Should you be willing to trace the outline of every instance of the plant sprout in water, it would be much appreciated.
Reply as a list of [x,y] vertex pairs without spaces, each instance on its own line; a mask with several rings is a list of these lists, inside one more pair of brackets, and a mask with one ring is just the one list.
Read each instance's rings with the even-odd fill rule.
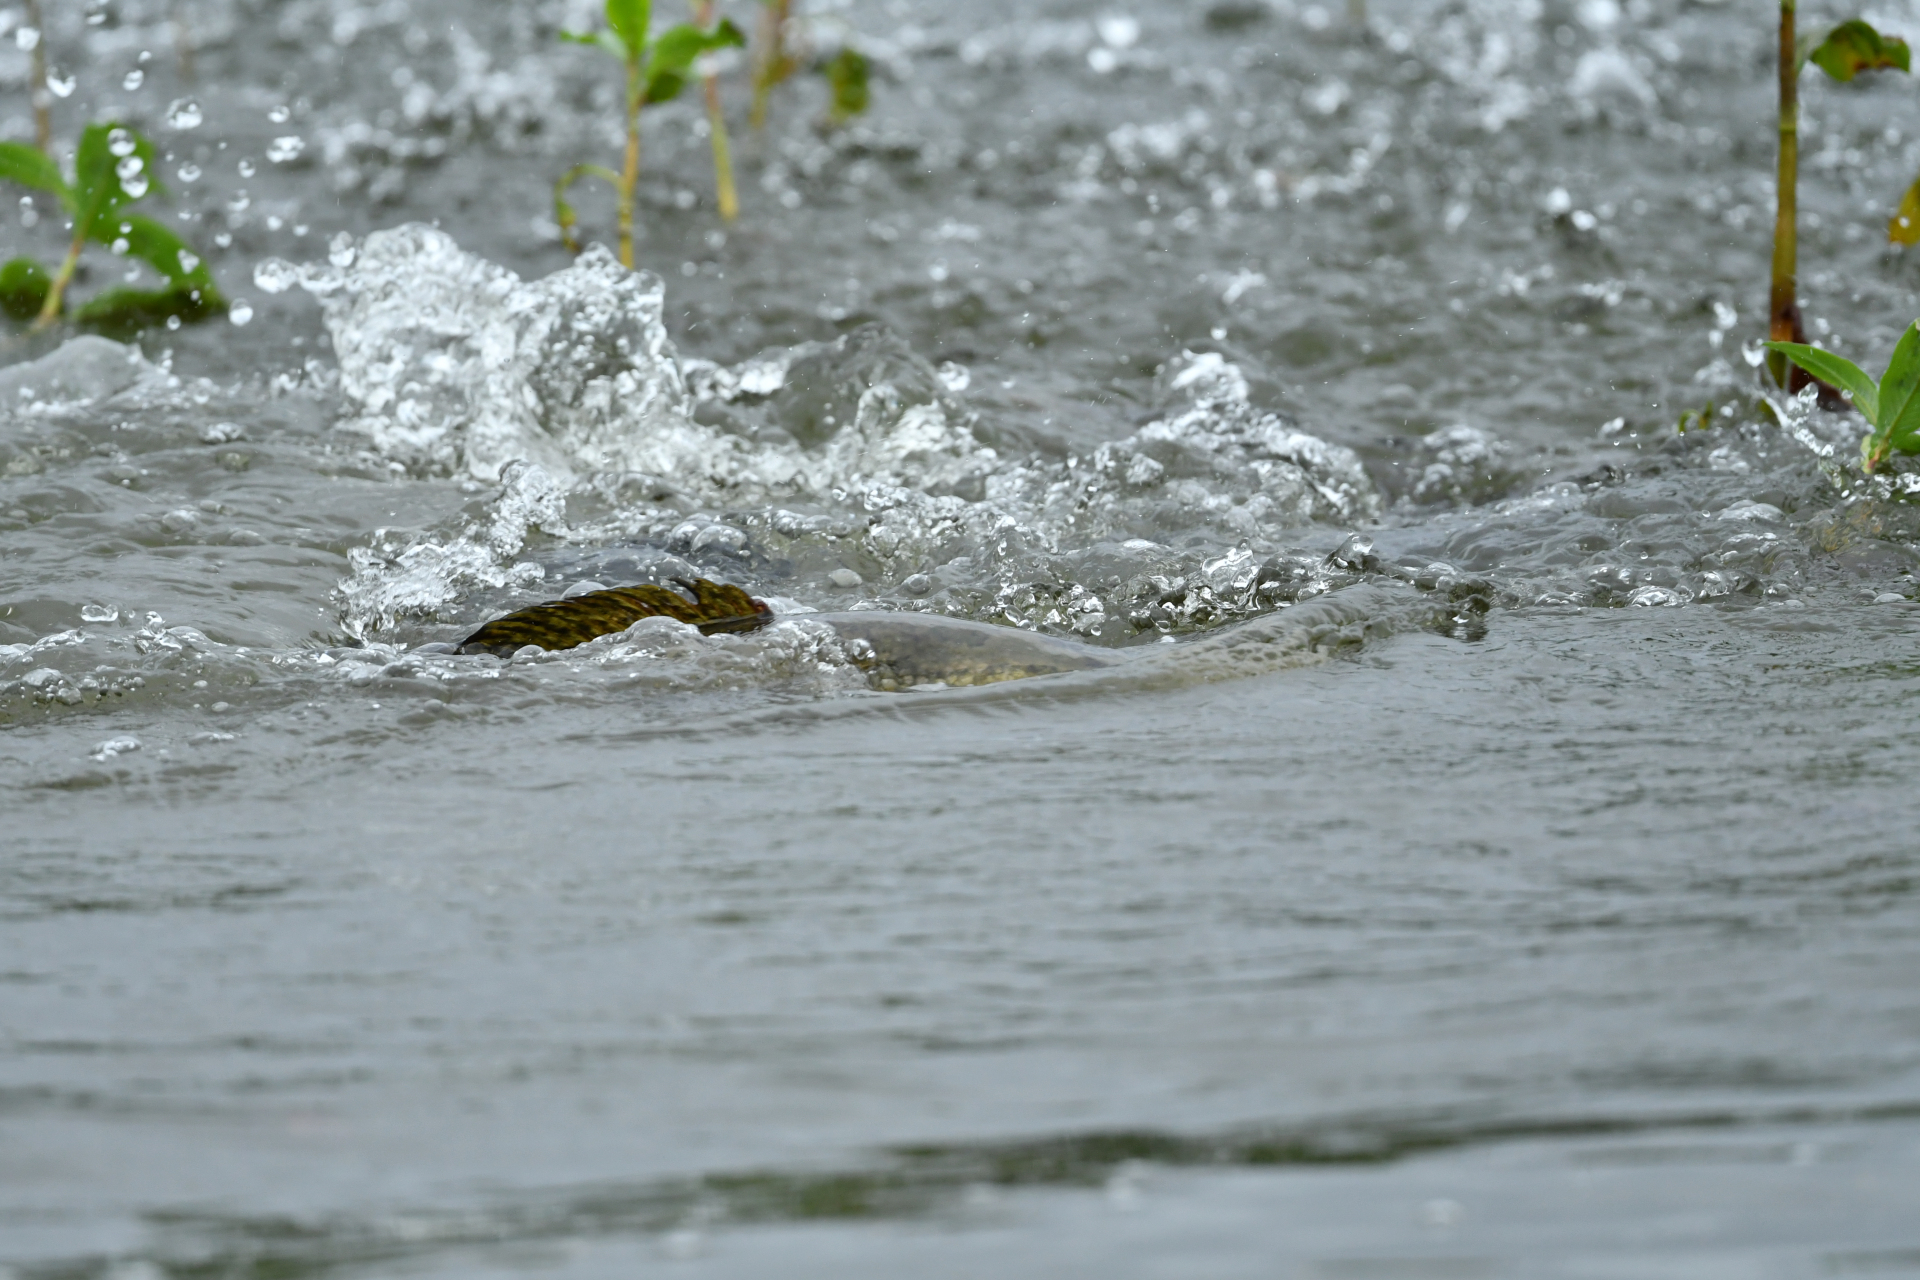
[[1805,344],[1773,341],[1766,344],[1769,349],[1819,380],[1844,390],[1873,429],[1862,443],[1862,465],[1869,473],[1881,467],[1891,453],[1920,454],[1920,321],[1909,325],[1896,345],[1883,376],[1877,383],[1854,363],[1835,354]]
[[568,250],[579,253],[575,212],[566,197],[573,184],[586,177],[600,178],[614,187],[617,195],[618,257],[624,266],[633,267],[633,214],[640,164],[640,113],[644,107],[671,100],[682,91],[697,59],[708,52],[745,43],[743,35],[729,20],[709,29],[689,22],[675,26],[649,40],[650,0],[605,0],[606,30],[591,34],[562,33],[563,39],[600,48],[620,59],[625,68],[624,128],[625,140],[623,166],[618,174],[600,165],[580,164],[569,170],[554,186],[555,215]]
[[[712,54],[699,63],[714,163],[717,207],[723,221],[731,222],[738,216],[738,201],[731,158],[730,142],[720,95],[717,70],[711,65]],[[712,28],[714,20],[714,0],[692,0],[695,25],[704,30]]]
[[73,316],[84,325],[127,332],[166,319],[200,320],[225,306],[203,261],[184,240],[162,223],[127,211],[129,205],[162,190],[155,173],[156,157],[151,143],[132,129],[111,122],[87,126],[76,150],[74,177],[67,179],[56,162],[42,149],[16,142],[0,142],[0,179],[55,195],[72,220],[74,235],[64,260],[51,276],[37,261],[20,256],[0,267],[0,308],[18,320],[33,317],[36,330],[50,326],[64,311],[65,295],[87,241],[107,245],[112,253],[148,262],[167,282],[159,291],[117,287],[91,298]]
[[1778,74],[1779,81],[1777,203],[1769,304],[1770,369],[1777,383],[1797,390],[1818,378],[1802,364],[1790,362],[1776,343],[1805,344],[1806,338],[1797,301],[1798,79],[1803,64],[1810,60],[1837,81],[1851,81],[1860,71],[1882,69],[1909,70],[1909,49],[1902,39],[1884,36],[1863,20],[1850,20],[1828,30],[1818,40],[1803,39],[1795,32],[1796,0],[1780,0]]
[[[764,129],[773,90],[792,76],[801,67],[802,53],[808,43],[791,8],[791,0],[763,0],[762,20],[756,38],[752,69],[753,99],[749,122],[756,131]],[[827,78],[829,86],[828,124],[837,126],[866,111],[869,99],[869,63],[852,43],[843,43],[835,54],[813,67]]]

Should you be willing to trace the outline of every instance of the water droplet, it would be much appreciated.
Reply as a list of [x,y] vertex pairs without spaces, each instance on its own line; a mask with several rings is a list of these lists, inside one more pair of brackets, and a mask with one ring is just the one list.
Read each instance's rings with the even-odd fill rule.
[[202,176],[202,170],[199,165],[189,162],[181,165],[177,172],[178,179],[184,183],[194,183]]
[[119,161],[115,168],[122,189],[131,199],[138,199],[144,196],[150,188],[150,179],[144,174],[145,162],[139,155],[129,155]]
[[236,326],[244,326],[250,322],[254,316],[254,310],[251,304],[245,299],[236,298],[231,302],[229,310],[229,318],[231,323]]
[[252,158],[242,158],[237,165],[237,170],[241,177],[250,178],[256,173],[256,166]]
[[1111,47],[1121,49],[1130,47],[1138,41],[1141,31],[1139,20],[1127,15],[1107,15],[1096,20],[1096,28],[1102,40]]
[[170,104],[166,112],[167,122],[171,128],[178,130],[186,130],[198,127],[203,123],[204,115],[201,105],[194,98],[179,98]]
[[114,157],[127,157],[135,152],[137,145],[133,136],[127,129],[116,127],[108,133],[108,149]]
[[183,248],[177,251],[177,259],[183,272],[190,274],[194,272],[203,260],[187,249]]
[[276,124],[285,123],[290,117],[290,108],[283,104],[274,106],[268,113],[268,117],[271,122]]
[[144,82],[144,71],[137,68],[128,72],[123,78],[122,83],[123,89],[129,92],[138,90]]
[[292,161],[301,155],[305,146],[304,139],[296,135],[289,135],[275,138],[267,150],[267,159],[276,164],[282,164]]
[[253,279],[256,287],[269,294],[277,294],[285,292],[298,284],[301,273],[299,266],[280,258],[275,257],[262,260],[253,270]]
[[46,83],[49,90],[57,97],[64,99],[72,95],[77,87],[77,74],[56,69],[49,68]]
[[357,253],[353,238],[350,233],[343,231],[334,236],[329,243],[329,263],[338,268],[346,268],[351,266],[355,260]]
[[124,237],[118,237],[110,244],[110,251],[116,255],[124,255],[130,251],[130,241]]

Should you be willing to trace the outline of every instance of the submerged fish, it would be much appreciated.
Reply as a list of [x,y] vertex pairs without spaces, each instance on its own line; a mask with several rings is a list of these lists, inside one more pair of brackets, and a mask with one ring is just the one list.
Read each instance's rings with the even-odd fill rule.
[[[808,620],[832,626],[847,644],[850,655],[876,688],[890,690],[925,684],[978,685],[1112,665],[1120,657],[1091,647],[1015,629],[935,615],[864,612],[806,615]],[[705,634],[753,630],[775,621],[770,606],[736,586],[675,578],[692,598],[661,586],[645,585],[597,591],[528,607],[489,622],[450,648],[459,653],[511,656],[530,644],[546,650],[568,649],[622,630],[644,617],[665,616],[697,627]]]
[[703,579],[673,581],[692,595],[691,599],[668,588],[651,584],[602,590],[524,608],[487,623],[453,647],[461,654],[491,653],[507,658],[530,644],[550,651],[572,648],[604,635],[620,632],[643,618],[663,616],[698,627],[703,634],[751,630],[773,621],[772,609],[740,588]]

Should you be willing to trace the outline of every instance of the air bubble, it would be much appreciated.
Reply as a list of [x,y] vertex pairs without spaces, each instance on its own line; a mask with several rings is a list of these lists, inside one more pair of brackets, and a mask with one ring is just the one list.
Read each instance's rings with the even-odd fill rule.
[[125,91],[132,92],[137,90],[143,85],[145,77],[144,71],[137,69],[129,71],[123,78],[122,86]]
[[268,112],[268,119],[273,123],[278,124],[285,123],[290,117],[291,113],[288,106],[281,104],[274,107]]
[[177,251],[177,260],[183,272],[191,275],[201,263],[202,259],[187,249],[183,248]]
[[179,98],[170,104],[166,112],[166,119],[169,126],[176,130],[187,130],[199,127],[204,121],[204,112],[198,101],[192,98]]
[[229,309],[229,321],[236,326],[246,326],[254,317],[254,308],[246,299],[236,298],[231,303]]
[[240,176],[247,178],[253,177],[257,170],[255,163],[251,158],[242,157],[237,164],[237,170]]
[[194,183],[202,176],[202,170],[199,165],[189,162],[181,165],[177,171],[178,179],[184,183]]
[[77,87],[77,74],[49,68],[46,80],[47,89],[57,97],[63,99],[70,97]]
[[274,139],[267,149],[267,159],[276,164],[287,163],[299,157],[305,149],[304,139],[296,135],[288,135]]
[[137,144],[132,134],[125,128],[115,127],[108,133],[108,149],[113,156],[120,158],[132,155],[137,150]]
[[329,242],[329,262],[335,267],[344,269],[352,265],[357,255],[357,251],[353,238],[350,233],[343,231],[336,234]]

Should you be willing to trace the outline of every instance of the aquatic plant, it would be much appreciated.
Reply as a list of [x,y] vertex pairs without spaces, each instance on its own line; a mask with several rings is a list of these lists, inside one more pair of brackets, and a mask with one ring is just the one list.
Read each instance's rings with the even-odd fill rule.
[[[802,58],[795,46],[795,25],[790,0],[763,0],[762,21],[755,41],[752,76],[753,99],[749,123],[757,131],[765,127],[773,90],[799,70]],[[837,126],[866,111],[869,103],[869,62],[851,43],[843,43],[835,55],[818,63],[814,69],[827,79],[829,87],[828,124]]]
[[869,68],[866,58],[851,46],[845,46],[822,69],[829,82],[829,122],[837,126],[864,112],[869,105]]
[[[1777,200],[1769,306],[1769,346],[1784,342],[1804,344],[1806,339],[1796,295],[1797,245],[1798,82],[1802,66],[1810,60],[1837,81],[1851,81],[1860,71],[1882,69],[1909,70],[1909,49],[1901,38],[1884,36],[1865,21],[1855,19],[1835,25],[1816,41],[1800,39],[1795,29],[1796,0],[1780,0],[1778,75],[1779,82]],[[1789,386],[1789,360],[1777,350],[1769,359],[1769,368],[1778,384]],[[1797,390],[1811,380],[1803,366],[1792,365],[1791,389]]]
[[[718,211],[723,221],[731,222],[738,216],[738,201],[731,158],[730,141],[719,91],[718,75],[711,66],[702,66],[701,71],[715,172],[716,200]],[[705,30],[714,24],[714,0],[692,0],[696,25]]]
[[1862,443],[1862,466],[1870,472],[1882,466],[1890,453],[1920,454],[1920,321],[1909,325],[1896,345],[1883,376],[1877,382],[1852,362],[1833,353],[1801,343],[1774,341],[1765,344],[1773,352],[1819,380],[1845,391],[1873,429]]
[[555,215],[565,244],[571,252],[580,252],[575,213],[566,196],[573,184],[587,177],[599,178],[613,186],[617,196],[618,260],[630,269],[634,264],[632,241],[635,196],[640,170],[640,114],[643,108],[672,100],[682,91],[697,59],[704,53],[744,44],[744,35],[727,19],[710,28],[694,23],[679,24],[649,39],[651,0],[605,0],[606,30],[587,34],[561,32],[562,39],[603,49],[622,61],[625,71],[624,122],[625,143],[622,169],[617,173],[594,163],[577,165],[561,177],[554,188]]
[[791,0],[763,0],[761,18],[753,49],[752,73],[753,95],[750,117],[751,127],[757,131],[764,128],[773,89],[790,77],[799,64],[788,44],[791,27]]
[[167,282],[158,290],[117,287],[96,295],[73,312],[75,322],[91,327],[129,332],[170,318],[202,320],[226,307],[208,269],[188,243],[161,222],[127,211],[129,206],[164,189],[153,175],[157,164],[152,143],[132,129],[110,121],[87,126],[76,149],[73,179],[65,178],[57,162],[41,148],[14,142],[0,142],[0,179],[54,195],[70,217],[74,235],[62,263],[51,275],[34,260],[18,256],[0,268],[0,308],[17,320],[33,319],[36,330],[47,327],[63,314],[66,294],[88,241],[106,245],[112,253],[145,261]]

